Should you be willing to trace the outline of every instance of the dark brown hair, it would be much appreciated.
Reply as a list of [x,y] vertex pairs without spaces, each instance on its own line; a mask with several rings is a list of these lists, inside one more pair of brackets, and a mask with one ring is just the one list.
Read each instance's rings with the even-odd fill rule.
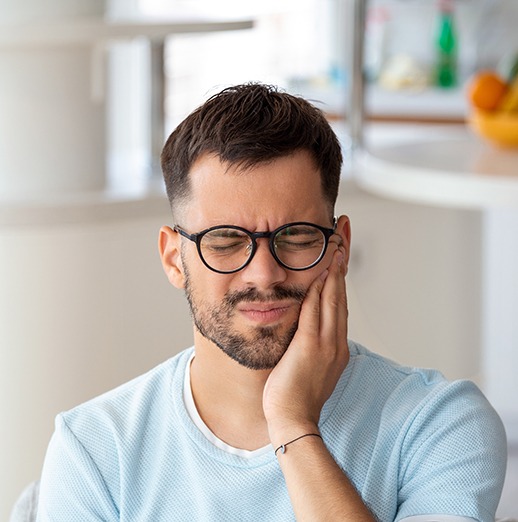
[[342,163],[342,156],[339,141],[321,111],[302,98],[285,93],[273,86],[250,83],[227,88],[213,96],[186,118],[170,135],[162,151],[161,164],[168,196],[172,209],[183,201],[187,200],[190,192],[189,173],[194,162],[204,153],[216,154],[223,162],[238,165],[244,169],[288,155],[300,150],[310,151],[321,174],[323,195],[333,209],[337,197]]

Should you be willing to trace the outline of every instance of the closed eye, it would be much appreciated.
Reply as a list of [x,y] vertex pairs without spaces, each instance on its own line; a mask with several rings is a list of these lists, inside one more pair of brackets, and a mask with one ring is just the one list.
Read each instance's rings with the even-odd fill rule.
[[246,248],[248,244],[244,241],[237,241],[232,243],[216,243],[204,244],[203,247],[206,250],[210,250],[210,251],[222,253],[227,252],[232,252],[238,250],[242,248]]
[[289,250],[287,249],[296,250],[301,250],[315,248],[321,248],[323,242],[319,239],[309,240],[305,241],[301,239],[302,240],[287,240],[283,239],[283,240],[276,241],[275,245],[277,249],[282,249]]

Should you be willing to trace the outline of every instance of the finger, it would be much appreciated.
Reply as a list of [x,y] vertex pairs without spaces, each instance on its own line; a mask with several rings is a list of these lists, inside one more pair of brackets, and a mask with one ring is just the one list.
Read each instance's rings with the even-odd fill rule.
[[344,243],[343,239],[339,234],[335,233],[336,234],[333,234],[329,240],[329,243],[332,244],[336,245],[338,247],[342,246]]
[[322,337],[326,344],[330,344],[334,343],[336,335],[336,323],[338,315],[337,312],[338,305],[337,294],[338,285],[339,263],[340,252],[337,250],[333,253],[333,257],[329,269],[329,274],[321,294],[320,332]]
[[337,327],[337,340],[340,345],[344,344],[345,345],[347,344],[348,330],[348,308],[345,277],[342,281],[343,285],[343,294],[339,297],[340,303],[338,314]]
[[327,279],[321,294],[320,330],[321,344],[327,347],[331,350],[335,350],[337,343],[342,343],[345,332],[346,324],[344,320],[346,313],[346,309],[345,284],[342,267],[344,260],[344,255],[343,251],[337,250],[334,254]]
[[320,321],[320,305],[322,289],[329,274],[329,270],[325,270],[320,276],[313,281],[308,290],[301,306],[301,311],[299,316],[298,331],[306,335],[318,336]]
[[338,318],[338,328],[337,333],[339,342],[347,342],[348,307],[346,287],[346,280],[345,278],[347,270],[346,254],[344,246],[342,249],[342,262],[340,265],[340,271],[341,277],[338,278],[338,297],[339,301]]

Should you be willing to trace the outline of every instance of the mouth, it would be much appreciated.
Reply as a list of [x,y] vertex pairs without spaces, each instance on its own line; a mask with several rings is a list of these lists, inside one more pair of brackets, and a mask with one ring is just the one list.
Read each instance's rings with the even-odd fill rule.
[[265,302],[257,303],[249,303],[243,303],[237,307],[239,313],[251,322],[264,325],[278,322],[283,319],[293,306],[293,303],[281,302],[263,303]]

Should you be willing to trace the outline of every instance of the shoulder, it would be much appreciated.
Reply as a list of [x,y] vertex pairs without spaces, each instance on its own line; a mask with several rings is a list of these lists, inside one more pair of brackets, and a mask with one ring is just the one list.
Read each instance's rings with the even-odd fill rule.
[[78,439],[85,439],[91,436],[112,438],[125,435],[136,429],[148,418],[152,416],[157,416],[173,402],[172,386],[174,381],[183,379],[185,366],[192,352],[192,348],[182,352],[145,373],[122,385],[59,415],[56,424],[56,429],[62,426],[73,432]]
[[437,370],[406,367],[373,353],[360,345],[350,342],[351,360],[337,388],[338,402],[356,417],[358,422],[374,423],[379,431],[385,430],[398,438],[405,448],[410,449],[409,445],[422,445],[423,439],[437,433],[445,434],[446,430],[450,436],[472,444],[476,441],[485,444],[492,439],[497,447],[505,446],[505,432],[499,416],[481,391],[473,382],[466,380],[449,381]]
[[370,459],[372,469],[378,480],[396,485],[399,509],[398,520],[419,513],[453,513],[481,520],[494,519],[494,513],[502,487],[506,463],[506,435],[499,416],[478,387],[469,380],[448,381],[439,371],[401,366],[354,343],[350,343],[351,361],[342,378],[339,406],[342,410],[342,417],[354,422],[353,441],[362,438],[368,448],[366,459]]
[[103,513],[102,520],[118,520],[117,506],[120,502],[123,486],[127,488],[144,462],[153,468],[164,453],[156,450],[163,441],[164,424],[176,422],[175,410],[182,396],[172,390],[180,388],[184,378],[186,365],[192,353],[191,348],[168,360],[146,373],[110,391],[57,416],[55,430],[47,451],[42,475],[43,509],[51,510],[69,510],[74,513]]
[[349,371],[348,384],[353,390],[357,387],[364,387],[365,383],[369,382],[369,389],[377,396],[377,400],[383,400],[386,407],[400,409],[404,403],[417,415],[419,410],[441,408],[446,404],[456,404],[457,407],[464,406],[493,410],[481,391],[471,380],[462,380],[449,381],[439,370],[404,366],[370,351],[366,348],[354,342],[350,342],[351,359]]
[[350,360],[351,369],[355,374],[368,375],[375,375],[379,378],[380,385],[393,386],[399,383],[409,381],[414,382],[416,387],[427,387],[446,382],[445,378],[438,370],[405,366],[369,350],[363,346],[355,342],[349,341],[349,347],[351,355]]
[[335,390],[332,400],[348,409],[354,408],[360,419],[366,411],[371,419],[373,411],[380,416],[385,414],[392,418],[393,423],[406,418],[417,408],[441,389],[449,384],[441,373],[436,370],[406,367],[375,353],[355,342],[349,341],[350,360]]

